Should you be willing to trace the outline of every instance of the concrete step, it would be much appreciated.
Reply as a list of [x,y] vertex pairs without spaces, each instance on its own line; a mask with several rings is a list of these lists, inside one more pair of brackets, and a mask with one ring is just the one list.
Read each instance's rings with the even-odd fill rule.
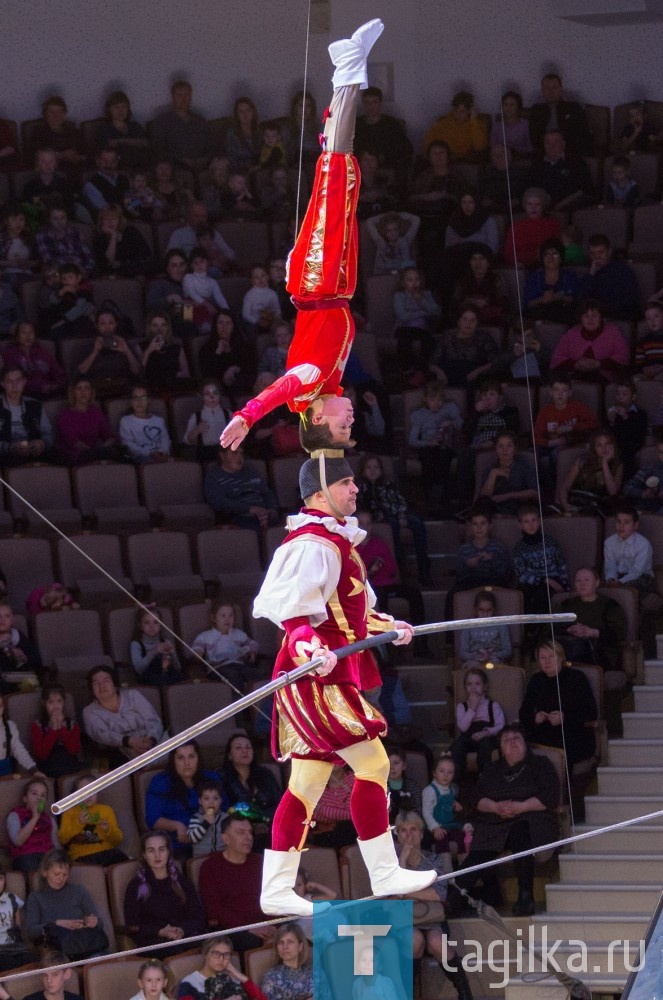
[[636,713],[642,713],[663,712],[663,684],[649,684],[642,686],[637,686],[633,687],[634,707]]
[[663,854],[659,853],[640,856],[631,856],[624,854],[606,855],[608,854],[584,855],[563,854],[559,855],[560,874],[560,883],[577,883],[606,884],[606,872],[613,872],[620,882],[627,882],[633,885],[646,884],[658,879],[663,883]]
[[[659,853],[663,842],[663,817],[658,823],[635,825],[608,833],[604,833],[575,843],[570,849],[570,853],[595,855],[600,854],[629,854],[634,855]],[[576,828],[577,833],[587,832],[591,830],[600,830],[600,827],[583,824]]]
[[[651,915],[647,913],[628,915],[568,913],[560,914],[542,913],[532,917],[532,932],[535,936],[535,940],[540,941],[545,926],[549,942],[559,939],[566,941],[582,940],[589,944],[606,944],[615,940],[627,940],[636,946],[647,930]],[[523,932],[523,943],[528,944],[528,934]]]
[[[648,911],[653,912],[660,895],[660,883],[641,884],[634,887],[627,883],[612,882],[611,884],[597,885],[585,883],[559,883],[546,886],[547,912],[552,913],[578,912],[592,914],[641,914]],[[615,875],[608,869],[606,874],[609,879]]]
[[628,712],[622,714],[624,732],[623,734],[626,739],[659,739],[663,730],[663,712]]
[[[655,796],[597,796],[589,796],[586,800],[586,822],[590,825],[601,826],[619,822],[627,819],[640,817],[659,810],[663,811],[663,795]],[[649,821],[659,825],[663,825],[663,815]]]
[[638,767],[616,767],[611,766],[597,768],[598,788],[598,795],[604,795],[629,796],[638,795],[650,796],[659,794],[663,797],[663,766],[653,767],[642,766]]
[[[511,980],[506,986],[504,1000],[568,1000],[568,991],[558,981],[555,977],[551,977],[537,982],[533,978],[523,977]],[[621,992],[625,984],[626,976],[592,974],[594,975],[578,977],[591,989],[594,995],[616,993]]]
[[650,740],[640,739],[617,739],[608,741],[609,764],[619,767],[652,767],[663,766],[663,739]]
[[653,659],[644,661],[645,673],[645,683],[655,685],[663,685],[663,660]]

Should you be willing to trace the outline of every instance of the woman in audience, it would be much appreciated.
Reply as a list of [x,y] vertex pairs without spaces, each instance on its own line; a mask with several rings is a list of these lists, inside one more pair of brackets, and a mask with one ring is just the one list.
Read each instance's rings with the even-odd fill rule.
[[261,850],[267,843],[269,826],[282,795],[279,785],[271,771],[257,763],[254,758],[254,748],[249,738],[244,732],[238,731],[231,735],[226,746],[222,770],[222,782],[230,803],[238,811],[246,812],[253,825],[254,838],[254,850]]
[[375,522],[388,522],[392,530],[397,556],[402,557],[400,542],[401,529],[408,528],[412,534],[417,560],[420,585],[428,585],[430,581],[430,562],[428,554],[426,527],[423,521],[419,516],[409,512],[407,502],[394,485],[386,480],[382,462],[378,455],[366,453],[362,456],[358,469],[356,480],[359,491],[357,498],[357,507],[369,510]]
[[561,643],[548,639],[538,642],[536,649],[536,662],[540,670],[530,677],[520,711],[520,720],[528,739],[539,744],[565,749],[569,770],[578,762],[591,758],[595,752],[595,741],[594,732],[590,725],[597,720],[597,707],[588,680],[581,671],[565,666],[565,654]]
[[550,364],[551,369],[569,374],[576,378],[602,382],[615,382],[630,364],[630,350],[626,338],[620,329],[614,323],[606,322],[604,308],[598,300],[588,300],[581,307],[580,323],[567,330],[558,341],[553,352]]
[[236,100],[233,111],[233,121],[225,136],[225,150],[230,162],[231,169],[249,169],[257,166],[261,145],[261,137],[256,106],[249,97],[241,97]]
[[461,193],[458,206],[450,216],[445,235],[445,261],[458,272],[469,260],[471,253],[475,246],[486,248],[493,254],[497,253],[499,248],[499,238],[495,221],[488,211],[479,206],[475,192],[467,188]]
[[180,220],[187,206],[193,198],[193,193],[181,180],[175,173],[174,166],[169,160],[162,158],[155,163],[150,185],[159,203],[157,214],[159,221]]
[[457,282],[453,299],[454,316],[464,303],[472,303],[479,311],[479,323],[486,326],[503,326],[508,300],[502,280],[494,266],[494,256],[485,247],[473,247],[467,268]]
[[143,276],[154,272],[152,253],[147,243],[137,228],[127,221],[121,207],[114,204],[108,204],[101,208],[97,217],[97,230],[93,238],[92,249],[99,274],[127,277]]
[[131,393],[131,411],[120,418],[119,431],[120,440],[132,461],[138,464],[169,461],[171,449],[171,442],[164,418],[157,414],[150,412],[150,398],[147,383],[134,384]]
[[25,394],[42,399],[59,395],[66,385],[66,373],[57,361],[53,352],[46,349],[39,344],[34,326],[28,322],[19,322],[16,327],[14,336],[3,350],[3,362],[6,367],[17,367],[22,369],[26,377]]
[[243,1000],[265,1000],[265,995],[260,988],[232,964],[233,947],[231,939],[225,936],[211,937],[202,943],[201,954],[205,962],[200,970],[189,974],[180,982],[177,994],[178,1000],[216,1000],[225,997],[236,996]]
[[[4,679],[0,683],[0,692],[5,693],[15,689],[8,676],[13,671],[30,671],[37,672],[41,671],[42,665],[39,653],[26,634],[14,626],[14,617],[12,607],[5,601],[0,603],[0,673],[4,675]],[[0,709],[0,717],[4,710],[4,699],[2,699]],[[18,731],[14,736],[12,732],[12,740],[18,739]],[[13,723],[9,723],[11,731]],[[34,766],[32,761],[28,766]]]
[[517,438],[511,431],[503,431],[495,439],[496,465],[491,469],[486,471],[480,490],[480,497],[489,497],[495,505],[496,512],[502,514],[515,515],[520,507],[528,501],[534,502],[538,500],[538,487],[535,469],[525,457],[517,454]]
[[575,270],[563,267],[565,248],[561,240],[556,238],[549,238],[542,243],[539,251],[542,268],[528,272],[523,297],[523,306],[528,320],[566,324],[570,323],[578,293],[578,279]]
[[29,938],[36,941],[47,939],[67,954],[67,932],[80,932],[96,929],[102,933],[96,936],[96,946],[88,955],[104,953],[108,945],[108,939],[103,945],[104,932],[94,902],[86,888],[69,881],[71,862],[63,849],[52,849],[44,856],[39,869],[39,888],[29,894],[26,909],[26,932]]
[[152,393],[170,394],[182,391],[185,386],[183,381],[189,377],[189,369],[181,342],[174,339],[170,319],[167,311],[152,311],[147,318],[145,340],[138,345],[148,387]]
[[562,234],[562,227],[559,220],[545,214],[550,204],[550,196],[541,188],[528,188],[523,194],[522,203],[526,218],[516,220],[508,230],[503,249],[504,260],[511,266],[519,265],[529,267],[535,265],[539,259],[540,248],[544,241],[554,238],[559,239]]
[[100,150],[111,148],[118,152],[123,170],[145,167],[149,160],[149,145],[145,129],[133,118],[129,97],[123,91],[114,91],[106,99],[104,106],[105,121],[100,127],[97,139],[97,145]]
[[56,419],[56,431],[57,449],[62,461],[68,465],[80,465],[103,460],[117,461],[120,457],[120,451],[105,413],[95,402],[95,390],[91,380],[86,376],[78,376],[68,389],[68,405],[60,411]]
[[507,146],[515,157],[528,157],[533,151],[529,133],[529,124],[527,118],[523,117],[523,103],[522,96],[515,91],[510,90],[503,95],[501,101],[502,114],[492,125],[490,139],[490,146]]
[[124,338],[118,334],[118,319],[115,311],[103,305],[96,311],[95,322],[97,334],[91,352],[78,364],[78,375],[85,376],[95,385],[97,395],[102,398],[125,395],[129,389],[132,377],[137,377],[141,371],[141,365]]
[[198,357],[198,366],[202,377],[217,379],[235,407],[238,395],[249,392],[256,373],[256,366],[249,347],[236,327],[232,314],[228,309],[220,309],[212,330],[206,343],[201,347]]
[[[143,835],[141,839],[141,855],[137,874],[128,884],[124,898],[124,910],[125,924],[138,947],[161,944],[165,941],[176,942],[186,937],[204,933],[206,926],[205,917],[194,887],[186,875],[180,873],[172,858],[168,833],[155,831]],[[170,948],[160,950],[159,955],[174,954],[189,947],[174,945]]]
[[106,666],[96,666],[90,670],[87,676],[87,683],[94,700],[83,709],[83,727],[88,737],[103,748],[113,767],[137,756],[159,743],[164,735],[163,723],[150,703],[140,692],[132,689],[120,689],[117,675],[114,669]]
[[155,775],[148,788],[146,799],[146,820],[150,829],[163,832],[169,837],[172,848],[178,857],[189,857],[191,852],[188,834],[188,824],[199,807],[197,787],[202,779],[219,780],[217,772],[204,768],[198,743],[193,740],[170,752],[166,770]]
[[261,981],[260,987],[269,1000],[298,1000],[303,997],[312,997],[314,992],[313,971],[309,959],[309,944],[302,929],[297,922],[287,922],[278,927],[274,941],[274,948],[276,960],[275,966],[267,971]]
[[468,382],[473,383],[482,375],[489,371],[498,353],[498,347],[492,335],[487,330],[479,328],[480,316],[479,310],[473,303],[463,303],[460,309],[456,329],[444,331],[441,341],[432,358],[430,369],[436,378],[451,386],[466,386]]
[[51,777],[59,777],[79,771],[81,767],[80,755],[81,745],[80,727],[76,721],[65,716],[65,689],[60,685],[49,685],[42,688],[40,699],[40,718],[32,722],[31,733],[32,748],[41,771]]
[[438,224],[434,227],[437,238],[441,235],[441,230],[459,199],[462,187],[461,182],[450,170],[450,149],[445,141],[434,141],[429,146],[427,152],[428,166],[414,178],[408,201],[412,209],[424,220],[434,221]]
[[609,514],[613,511],[616,499],[621,492],[624,472],[623,465],[614,437],[609,431],[597,430],[591,436],[587,452],[576,459],[563,482],[558,485],[555,503],[563,512],[570,513],[580,510],[590,513]]
[[63,98],[58,95],[51,95],[42,103],[42,118],[36,125],[30,135],[29,149],[23,149],[28,159],[39,149],[54,149],[58,154],[58,169],[65,173],[72,182],[79,181],[79,173],[86,159],[86,149],[84,137],[80,129],[67,119],[68,108]]

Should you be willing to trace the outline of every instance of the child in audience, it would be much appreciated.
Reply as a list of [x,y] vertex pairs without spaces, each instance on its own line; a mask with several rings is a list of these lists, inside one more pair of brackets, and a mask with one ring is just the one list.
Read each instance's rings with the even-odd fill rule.
[[37,771],[37,766],[22,742],[16,725],[13,721],[6,718],[5,696],[0,693],[0,777],[23,771],[30,775],[34,775]]
[[651,301],[647,305],[645,311],[645,318],[648,330],[641,337],[636,347],[635,358],[635,364],[640,373],[647,379],[659,381],[663,380],[663,303]]
[[466,590],[489,585],[498,586],[507,586],[511,583],[512,571],[511,557],[502,543],[490,536],[493,515],[477,506],[468,512],[466,523],[470,533],[470,539],[461,546],[457,555],[455,590]]
[[231,271],[235,262],[224,253],[222,247],[215,238],[215,231],[212,226],[206,225],[196,230],[196,237],[199,245],[208,254],[208,274],[210,278],[217,279]]
[[221,823],[228,814],[221,809],[223,791],[220,782],[213,779],[205,779],[198,785],[199,807],[188,822],[188,841],[193,844],[193,858],[200,857],[215,851],[223,850],[225,845],[221,831]]
[[515,545],[513,552],[513,561],[518,580],[518,585],[524,596],[524,610],[526,614],[548,613],[550,609],[550,601],[553,594],[568,591],[569,583],[567,564],[560,545],[554,538],[542,532],[538,507],[532,504],[524,504],[518,511],[518,519],[523,538]]
[[441,309],[429,290],[424,289],[422,273],[415,267],[408,267],[400,274],[400,289],[394,293],[393,308],[395,319],[394,331],[397,342],[398,359],[404,373],[413,371],[413,356],[414,344],[418,344],[420,357],[418,364],[421,369],[427,368],[434,346],[433,333],[439,323]]
[[170,437],[163,417],[150,412],[149,388],[143,383],[133,385],[131,393],[131,412],[121,417],[119,427],[120,440],[132,461],[138,464],[149,462],[161,462],[168,461],[171,449]]
[[455,444],[463,422],[457,403],[445,400],[444,385],[440,382],[432,382],[427,384],[424,390],[423,406],[413,411],[410,418],[409,446],[413,448],[421,464],[424,490],[432,513],[437,513],[443,501],[449,500],[449,478],[451,463],[456,453]]
[[653,569],[653,549],[651,544],[639,531],[639,515],[636,507],[631,504],[624,503],[617,507],[615,518],[615,534],[608,536],[604,542],[604,576],[608,587],[618,587],[625,586],[634,587],[638,590],[640,599],[647,594],[653,594],[656,590]]
[[594,413],[584,404],[578,400],[571,399],[572,390],[570,377],[559,373],[554,375],[550,383],[552,401],[540,407],[535,423],[534,438],[542,471],[542,480],[545,495],[554,494],[559,449],[582,443],[588,438],[590,432],[598,427],[598,421]]
[[455,772],[454,762],[450,754],[441,754],[435,766],[432,782],[422,790],[422,810],[424,821],[433,838],[433,849],[436,853],[445,855],[443,862],[445,872],[453,871],[450,853],[450,845],[454,844],[461,860],[464,855],[464,834],[461,826],[455,818],[462,810],[462,806],[457,800],[458,787],[454,784]]
[[390,768],[388,779],[389,803],[389,813],[390,823],[394,823],[397,816],[400,812],[416,811],[421,814],[422,806],[422,789],[406,772],[406,752],[398,747],[390,747],[388,751]]
[[[117,847],[123,841],[123,833],[119,826],[114,810],[110,806],[99,804],[97,793],[87,796],[80,806],[75,806],[63,813],[61,821],[59,834],[61,845],[67,849],[72,862],[101,865],[105,867],[128,860],[127,855]],[[92,777],[87,775],[77,777],[74,787],[77,790],[92,782]]]
[[40,703],[40,718],[32,723],[31,732],[32,749],[41,771],[51,777],[60,777],[64,775],[76,773],[80,768],[81,737],[79,724],[74,720],[65,717],[65,689],[60,685],[49,685],[42,689]]
[[[23,935],[21,925],[22,914],[20,912],[24,906],[24,900],[7,889],[7,881],[5,869],[0,867],[0,972],[15,969],[34,960],[34,955],[29,949],[27,943],[23,943]],[[3,993],[0,985],[0,1000],[4,1000],[11,995]]]
[[196,459],[201,462],[207,462],[218,458],[220,434],[230,420],[230,414],[221,404],[221,385],[216,379],[207,379],[202,383],[201,390],[203,401],[203,407],[193,413],[189,418],[184,436],[184,444],[195,447]]
[[611,179],[607,182],[604,197],[605,204],[629,208],[637,206],[640,200],[641,195],[638,183],[631,176],[631,163],[628,156],[615,156],[612,163],[611,174]]
[[262,169],[272,169],[276,167],[285,166],[286,160],[286,156],[280,127],[278,123],[274,121],[264,122],[262,128],[262,144],[259,156],[259,167]]
[[631,378],[627,374],[617,381],[615,403],[607,409],[607,418],[623,458],[625,478],[631,478],[637,469],[636,454],[644,446],[647,433],[648,417],[646,411],[636,405],[636,388]]
[[269,372],[276,378],[283,376],[286,372],[288,351],[294,334],[288,322],[282,321],[274,325],[273,332],[274,343],[267,346],[261,355],[258,364],[258,372]]
[[[460,634],[460,662],[463,669],[471,670],[483,666],[488,662],[493,664],[508,663],[513,653],[508,626],[502,625],[495,625],[490,627],[463,629]],[[474,606],[477,618],[488,618],[497,616],[496,599],[494,593],[488,590],[482,590],[475,595]]]
[[131,173],[129,188],[124,197],[124,206],[126,214],[131,218],[138,219],[148,223],[152,222],[156,209],[161,208],[163,204],[161,200],[148,185],[148,178],[145,172],[138,170]]
[[281,318],[281,310],[277,293],[269,285],[269,276],[266,268],[261,265],[254,265],[250,271],[251,288],[245,294],[242,306],[242,315],[247,333],[255,335],[262,333],[269,329],[276,320]]
[[641,468],[625,486],[625,495],[630,501],[635,501],[639,509],[657,513],[663,513],[663,428],[658,427],[653,433],[657,457],[656,461]]
[[42,612],[78,609],[79,605],[75,602],[72,593],[61,583],[55,582],[48,585],[43,585],[32,590],[26,599],[26,608],[29,614],[35,615]]
[[22,804],[13,808],[7,818],[7,829],[10,852],[12,856],[12,867],[27,874],[38,869],[45,854],[53,848],[59,846],[57,828],[47,806],[48,788],[43,778],[35,777],[26,783],[23,790]]
[[243,219],[248,220],[255,219],[259,214],[259,210],[255,203],[247,175],[243,170],[239,169],[230,173],[226,190],[221,198],[221,205],[223,218]]
[[[226,309],[228,304],[216,280],[208,275],[209,260],[207,251],[202,246],[197,246],[192,249],[189,259],[190,272],[183,277],[183,289],[185,297],[191,299],[197,307],[201,307],[201,315],[194,314],[196,322],[202,332],[208,332],[217,309]],[[207,313],[207,320],[202,314],[203,307]]]
[[139,991],[130,1000],[168,1000],[172,997],[171,988],[171,977],[167,966],[157,958],[150,958],[139,967],[137,982],[139,987]]
[[[215,667],[238,688],[243,689],[246,675],[246,666],[256,661],[258,650],[257,641],[250,639],[246,632],[235,627],[235,619],[233,606],[226,602],[221,601],[213,603],[210,616],[212,627],[196,636],[191,644],[194,651]],[[212,671],[208,671],[210,677],[216,676]]]
[[161,687],[176,683],[183,679],[183,672],[174,643],[164,632],[160,619],[162,615],[161,609],[155,607],[153,612],[138,608],[136,615],[133,638],[130,645],[130,656],[132,665],[142,683]]
[[41,284],[38,294],[38,306],[40,318],[40,328],[50,336],[59,340],[77,336],[94,336],[95,329],[92,319],[95,309],[89,293],[81,287],[83,282],[83,275],[79,266],[72,262],[63,264],[59,267],[51,263],[44,265],[41,274]]
[[454,763],[457,780],[461,780],[465,771],[468,753],[476,752],[479,773],[491,763],[493,751],[497,746],[497,736],[505,726],[505,716],[502,708],[498,703],[487,697],[488,683],[488,675],[483,669],[472,667],[465,672],[464,683],[466,700],[456,705],[456,721],[459,735],[454,741],[450,750]]
[[[14,626],[14,618],[11,606],[6,602],[0,602],[0,673],[5,674],[14,671],[41,671],[41,660],[38,652],[26,635]],[[9,690],[5,681],[4,691]]]
[[[60,966],[66,964],[68,960],[67,956],[59,952],[50,951],[43,955],[40,965],[44,969],[43,976],[44,989],[30,994],[25,1000],[84,1000],[80,994],[64,989],[71,976],[71,969],[51,969],[52,966]],[[5,996],[11,1000],[10,993]]]
[[373,271],[374,275],[399,272],[406,268],[415,268],[416,264],[413,250],[413,246],[420,224],[419,217],[406,212],[391,212],[369,218],[367,222],[367,227],[377,248]]

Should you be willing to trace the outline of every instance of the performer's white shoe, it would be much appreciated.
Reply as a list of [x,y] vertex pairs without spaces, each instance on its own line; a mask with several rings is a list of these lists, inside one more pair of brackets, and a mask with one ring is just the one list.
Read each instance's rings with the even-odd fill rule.
[[300,896],[294,890],[301,857],[300,851],[282,851],[264,850],[262,888],[260,900],[261,909],[267,915],[295,915],[301,917],[312,917],[314,911],[312,902]]
[[426,888],[436,880],[438,874],[434,869],[421,872],[410,871],[399,866],[392,835],[389,830],[382,835],[366,841],[358,840],[359,847],[370,877],[372,891],[375,896],[404,895]]
[[384,29],[383,23],[378,19],[373,19],[356,30],[350,39],[343,39],[331,43],[328,49],[332,62],[336,68],[332,81],[334,88],[350,85],[358,84],[362,90],[368,86],[367,69],[367,59],[372,47]]

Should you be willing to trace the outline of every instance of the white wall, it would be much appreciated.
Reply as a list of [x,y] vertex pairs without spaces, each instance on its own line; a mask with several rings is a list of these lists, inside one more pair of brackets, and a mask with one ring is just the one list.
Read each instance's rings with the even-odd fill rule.
[[[245,0],[233,3],[204,0],[4,0],[0,28],[0,64],[4,68],[0,115],[20,120],[38,116],[40,101],[48,92],[61,92],[69,103],[71,116],[77,120],[98,116],[105,93],[119,86],[130,94],[138,120],[146,120],[166,101],[169,82],[178,75],[186,75],[194,85],[195,102],[210,118],[230,112],[233,100],[244,91],[254,98],[263,117],[284,113],[290,98],[303,81],[308,0]],[[659,65],[663,41],[663,24],[596,28],[556,19],[545,0],[330,0],[332,33],[310,36],[309,82],[321,108],[328,100],[330,70],[325,45],[370,16],[381,15],[387,27],[375,50],[374,60],[394,62],[395,110],[409,119],[414,136],[420,136],[428,120],[447,109],[449,95],[458,85],[472,83],[481,109],[495,113],[501,89],[510,84],[521,89],[527,103],[536,97],[540,75],[551,67],[559,69],[568,88],[590,102],[612,105],[642,95],[663,99]]]

